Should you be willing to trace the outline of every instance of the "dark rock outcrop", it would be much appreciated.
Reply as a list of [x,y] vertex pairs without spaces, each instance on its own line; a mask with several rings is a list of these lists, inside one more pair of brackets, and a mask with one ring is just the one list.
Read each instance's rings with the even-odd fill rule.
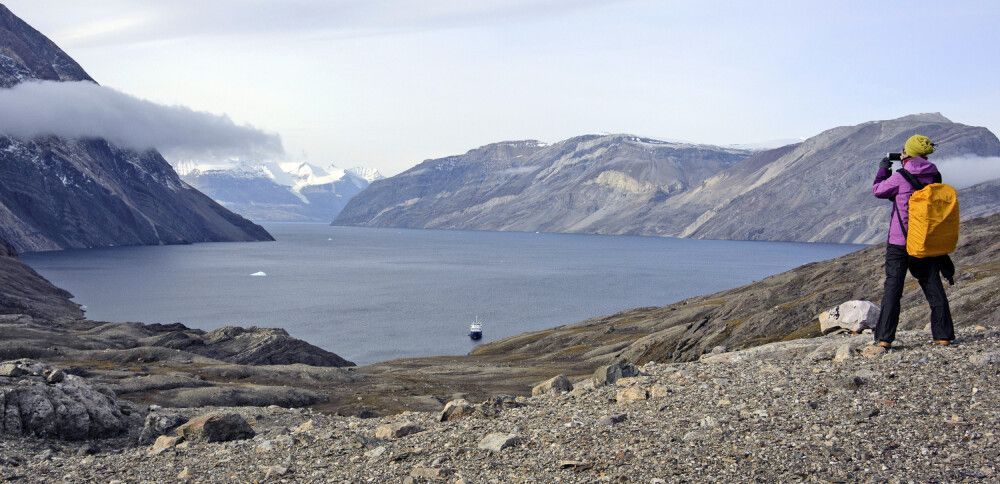
[[274,328],[246,328],[229,326],[206,333],[202,336],[203,346],[194,349],[193,352],[221,360],[235,363],[253,365],[271,365],[301,363],[316,366],[354,366],[354,363],[344,359],[335,354],[290,336],[285,330]]
[[78,304],[73,303],[70,299],[72,295],[66,291],[55,286],[29,267],[14,258],[15,250],[0,238],[0,315],[21,314],[52,321],[63,321],[83,318],[83,312]]
[[0,375],[0,434],[46,437],[74,440],[119,436],[136,426],[138,418],[128,406],[118,401],[114,395],[97,390],[83,379],[73,375],[65,375],[57,382],[48,381],[46,376],[54,374],[58,371],[40,363],[24,360],[0,364],[4,370]]
[[[65,139],[53,137],[22,139],[0,136],[0,236],[20,252],[106,246],[171,244],[216,241],[243,241],[274,240],[264,229],[231,212],[180,180],[170,165],[154,150],[139,152],[121,148],[101,139]],[[94,82],[81,67],[47,38],[0,5],[0,88],[8,88],[22,82],[37,80]]]

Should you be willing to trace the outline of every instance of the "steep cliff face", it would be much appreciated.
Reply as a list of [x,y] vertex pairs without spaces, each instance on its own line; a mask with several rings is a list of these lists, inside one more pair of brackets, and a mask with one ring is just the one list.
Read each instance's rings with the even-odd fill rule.
[[484,146],[462,155],[427,161],[395,177],[375,182],[364,192],[351,200],[334,223],[340,225],[390,226],[432,228],[467,228],[497,230],[614,233],[637,233],[633,218],[676,194],[698,185],[705,179],[747,157],[750,151],[712,146],[667,142],[626,135],[590,135],[570,139],[553,145],[544,145],[534,141],[505,142]]
[[[143,152],[120,148],[100,139],[65,139],[50,137],[19,139],[0,135],[0,235],[19,251],[33,251],[120,245],[189,243],[196,242],[273,240],[264,229],[229,211],[180,180],[170,165],[154,150]],[[0,5],[0,88],[9,88],[21,82],[37,80],[94,82],[81,67],[52,42]]]
[[[957,124],[938,114],[925,114],[832,129],[800,143],[765,151],[753,152],[716,147],[663,142],[624,135],[578,137],[548,147],[529,142],[493,144],[461,155],[425,162],[397,176],[375,183],[349,203],[334,224],[345,225],[657,235],[744,240],[785,240],[860,243],[878,242],[884,234],[889,204],[870,196],[870,185],[879,159],[888,151],[899,151],[907,137],[917,132],[928,135],[939,144],[934,160],[960,155],[995,157],[1000,153],[1000,140],[985,128]],[[1000,211],[994,200],[997,186],[986,184],[963,200],[963,210],[970,215],[984,215]]]

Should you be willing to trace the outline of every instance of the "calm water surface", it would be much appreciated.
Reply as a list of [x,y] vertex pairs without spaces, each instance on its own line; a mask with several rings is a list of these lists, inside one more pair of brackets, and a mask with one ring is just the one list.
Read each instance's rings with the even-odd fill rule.
[[[714,241],[641,237],[353,228],[311,224],[272,224],[265,226],[279,241],[266,243],[227,243],[78,250],[24,255],[23,259],[51,281],[73,293],[92,319],[109,321],[178,322],[206,330],[232,324],[282,327],[294,335],[361,364],[407,356],[466,353],[475,346],[467,337],[468,323],[478,315],[484,322],[485,341],[573,322],[634,307],[658,305],[741,285],[806,263],[831,258],[856,250],[860,246],[820,244]],[[267,277],[250,276],[262,270]]]

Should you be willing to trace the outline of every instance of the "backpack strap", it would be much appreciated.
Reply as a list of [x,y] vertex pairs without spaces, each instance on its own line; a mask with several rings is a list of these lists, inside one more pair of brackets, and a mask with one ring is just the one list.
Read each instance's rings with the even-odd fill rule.
[[[914,191],[923,189],[926,185],[919,181],[914,175],[909,172],[904,168],[901,168],[896,171],[913,187]],[[940,176],[940,174],[937,175]]]
[[901,213],[895,200],[893,200],[893,207],[892,211],[895,215],[899,223],[900,228],[903,232],[904,238],[908,238],[908,231],[906,225],[904,225],[901,215]]

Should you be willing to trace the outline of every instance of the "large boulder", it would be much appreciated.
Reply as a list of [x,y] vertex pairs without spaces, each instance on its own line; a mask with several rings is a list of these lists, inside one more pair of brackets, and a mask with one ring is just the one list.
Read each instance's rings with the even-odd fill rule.
[[592,378],[593,386],[598,387],[614,384],[618,379],[626,377],[633,377],[639,375],[639,370],[631,363],[624,361],[618,361],[618,362],[598,368],[594,373]]
[[838,306],[823,312],[818,317],[822,334],[828,334],[840,330],[845,330],[855,333],[859,333],[865,329],[874,329],[877,323],[879,315],[879,307],[872,302],[859,300],[853,300],[842,303]]
[[[29,360],[21,360],[0,363],[0,367],[5,376],[0,376],[0,434],[78,440],[118,436],[127,432],[133,425],[138,427],[138,422],[127,404],[120,403],[113,394],[100,392],[82,378],[74,375],[65,375],[43,364]],[[62,377],[46,379],[58,372]]]
[[458,420],[464,418],[470,417],[476,413],[477,408],[465,399],[455,399],[446,403],[439,418],[441,422]]
[[241,415],[236,413],[213,413],[194,417],[176,429],[176,434],[188,441],[197,442],[222,442],[248,439],[255,437],[255,431]]
[[570,392],[573,388],[573,384],[563,375],[562,374],[535,385],[532,389],[532,395],[535,396],[549,394],[560,394],[564,392]]
[[138,438],[138,442],[143,445],[148,445],[152,443],[159,437],[169,433],[185,423],[189,419],[184,415],[179,413],[166,411],[151,411],[146,417],[143,427]]

